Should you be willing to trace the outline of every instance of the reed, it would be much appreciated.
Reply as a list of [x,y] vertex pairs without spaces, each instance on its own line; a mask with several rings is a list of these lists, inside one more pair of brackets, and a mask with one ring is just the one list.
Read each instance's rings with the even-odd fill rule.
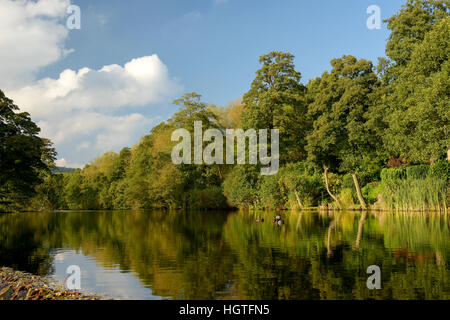
[[427,211],[431,210],[440,211],[446,211],[448,203],[447,195],[448,191],[448,185],[447,180],[437,177],[429,176],[423,179],[391,179],[388,181],[384,182],[385,188],[384,187],[383,202],[385,207],[392,210],[415,211]]

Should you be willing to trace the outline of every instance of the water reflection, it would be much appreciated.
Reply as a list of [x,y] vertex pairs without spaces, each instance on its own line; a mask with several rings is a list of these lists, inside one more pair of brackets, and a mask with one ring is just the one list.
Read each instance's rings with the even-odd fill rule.
[[[281,214],[286,225],[278,226],[272,223],[274,213],[168,212],[111,211],[107,212],[60,212],[5,214],[0,216],[0,264],[41,275],[50,275],[60,280],[64,279],[66,266],[77,263],[82,268],[82,288],[116,297],[142,299],[364,299],[450,299],[450,241],[448,216],[438,214],[403,214],[338,212],[288,212]],[[374,264],[380,266],[382,271],[382,290],[368,290],[366,268]],[[265,222],[255,222],[262,216]]]

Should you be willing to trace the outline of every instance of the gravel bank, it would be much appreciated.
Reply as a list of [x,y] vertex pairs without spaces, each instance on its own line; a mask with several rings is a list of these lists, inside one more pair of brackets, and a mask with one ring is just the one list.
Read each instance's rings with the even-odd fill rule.
[[101,300],[106,298],[97,295],[93,295],[75,291],[65,289],[61,284],[50,278],[46,277],[37,276],[27,273],[13,270],[13,269],[5,267],[0,267],[0,300]]

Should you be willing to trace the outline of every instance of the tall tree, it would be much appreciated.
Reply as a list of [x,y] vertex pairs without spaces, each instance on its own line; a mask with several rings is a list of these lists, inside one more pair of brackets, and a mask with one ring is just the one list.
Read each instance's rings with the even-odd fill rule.
[[448,16],[450,5],[450,0],[407,0],[398,13],[386,20],[388,28],[391,32],[386,45],[386,54],[390,61],[390,68],[386,75],[390,77],[391,80],[395,80],[410,61],[412,53],[416,45],[422,42],[426,35],[438,21]]
[[392,153],[407,159],[411,162],[433,162],[446,156],[450,151],[450,61],[450,17],[446,17],[437,22],[425,36],[423,41],[415,45],[410,56],[410,60],[401,72],[393,85],[394,89],[389,100],[393,110],[388,114],[387,121],[390,127],[386,130],[385,142]]
[[300,72],[296,71],[293,61],[294,57],[291,53],[277,52],[272,52],[261,56],[259,60],[262,66],[256,73],[256,77],[252,82],[250,90],[244,95],[243,99],[244,109],[242,117],[242,125],[244,128],[263,129],[279,129],[280,133],[280,159],[284,162],[301,160],[307,156],[304,147],[306,143],[305,139],[306,133],[310,127],[310,123],[306,117],[306,106],[305,95],[306,89],[300,82],[301,76]]
[[[167,122],[171,125],[188,130],[191,134],[192,147],[193,149],[195,144],[193,135],[194,133],[194,123],[199,120],[202,124],[202,131],[209,129],[213,129],[224,130],[219,123],[219,119],[207,103],[201,101],[201,95],[194,92],[185,94],[180,98],[175,100],[173,103],[180,106],[180,110],[173,115]],[[185,203],[189,203],[192,193],[216,186],[220,186],[224,178],[224,166],[219,164],[205,165],[202,160],[202,164],[181,164],[176,167],[181,176],[181,189],[186,196]],[[207,143],[202,140],[202,151]],[[195,155],[194,150],[190,154]]]
[[308,86],[310,90],[309,96],[311,100],[309,107],[309,114],[314,120],[312,132],[307,137],[308,143],[307,147],[309,159],[324,168],[324,178],[328,193],[340,207],[339,199],[329,190],[327,174],[330,168],[351,173],[353,178],[358,197],[362,207],[366,209],[366,204],[362,196],[357,176],[358,171],[363,169],[376,147],[376,142],[366,123],[374,90],[379,84],[371,62],[363,59],[359,60],[352,56],[345,56],[341,58],[331,60],[332,69],[331,73],[325,72],[320,78],[310,82]]
[[25,112],[17,112],[19,109],[11,99],[7,98],[0,89],[0,203],[8,205],[17,202],[22,202],[30,198],[35,192],[35,186],[42,181],[41,172],[49,170],[49,166],[52,165],[56,154],[49,140],[43,139],[38,136],[40,129],[31,119],[29,114]]

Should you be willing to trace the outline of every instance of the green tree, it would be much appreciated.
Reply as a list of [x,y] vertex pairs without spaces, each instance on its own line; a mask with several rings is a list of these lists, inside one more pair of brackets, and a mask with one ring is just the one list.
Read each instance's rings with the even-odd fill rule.
[[412,53],[416,45],[422,42],[426,35],[438,21],[448,16],[448,12],[450,7],[450,0],[407,0],[398,13],[386,20],[388,28],[391,32],[386,45],[386,54],[390,61],[390,67],[387,75],[391,80],[395,80],[410,61]]
[[7,98],[0,89],[0,204],[8,206],[16,204],[22,204],[36,193],[35,186],[39,184],[42,180],[41,171],[49,171],[49,167],[53,165],[56,153],[49,140],[43,139],[38,136],[40,129],[31,119],[29,114],[25,112],[17,112],[19,109],[11,99]]
[[[193,92],[184,94],[183,97],[175,100],[174,104],[181,106],[180,110],[171,117],[168,121],[169,124],[173,125],[177,128],[182,128],[188,130],[191,134],[191,141],[194,142],[194,122],[199,121],[202,123],[202,131],[213,128],[224,131],[224,127],[221,127],[219,119],[213,108],[209,105],[201,101],[201,95]],[[185,197],[184,201],[185,205],[192,202],[198,192],[207,188],[212,187],[220,186],[224,179],[226,170],[224,165],[216,164],[208,165],[204,164],[182,164],[175,167],[181,174],[181,183],[180,187]],[[208,143],[203,142],[203,147]]]
[[370,130],[366,125],[368,112],[371,106],[372,94],[378,85],[378,81],[371,62],[363,59],[359,60],[352,56],[345,56],[331,61],[332,69],[331,73],[325,72],[321,78],[309,82],[310,96],[309,114],[314,120],[312,132],[307,137],[308,143],[307,147],[309,160],[324,168],[324,176],[327,192],[340,207],[339,199],[329,190],[327,173],[330,168],[352,173],[355,186],[361,206],[366,209],[366,204],[362,196],[356,173],[362,169],[376,146],[376,142]]
[[301,76],[300,72],[296,71],[293,61],[294,57],[291,53],[277,52],[271,52],[260,57],[259,61],[263,65],[256,73],[256,77],[253,81],[250,89],[243,97],[244,110],[242,116],[242,125],[245,129],[249,128],[258,129],[279,129],[280,133],[280,158],[281,162],[294,161],[307,157],[304,148],[306,143],[305,139],[306,133],[310,127],[310,123],[306,117],[305,87],[300,82]]
[[410,60],[399,75],[394,85],[394,90],[389,101],[394,110],[388,114],[387,121],[389,125],[385,133],[385,142],[391,152],[412,162],[434,162],[445,157],[446,153],[450,153],[450,132],[449,128],[450,120],[450,33],[450,16],[438,21],[425,36],[424,40],[416,45],[411,52]]
[[236,165],[227,176],[223,184],[224,193],[231,205],[237,207],[246,208],[257,205],[258,201],[258,186],[260,174],[259,170],[254,166]]

